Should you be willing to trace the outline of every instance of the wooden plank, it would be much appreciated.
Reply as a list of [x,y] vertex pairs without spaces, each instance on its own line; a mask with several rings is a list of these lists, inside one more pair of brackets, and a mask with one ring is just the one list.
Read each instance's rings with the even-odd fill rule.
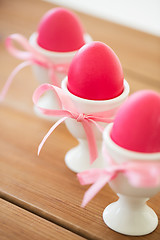
[[[103,189],[87,206],[84,210],[80,206],[84,192],[88,188],[79,185],[75,174],[68,170],[64,163],[64,156],[67,150],[77,143],[69,134],[64,125],[60,126],[53,135],[50,136],[39,157],[38,158],[36,153],[37,147],[42,137],[47,131],[51,123],[30,115],[19,112],[8,107],[1,106],[0,111],[0,137],[0,165],[1,173],[0,184],[2,197],[17,204],[22,207],[56,223],[88,239],[109,239],[129,240],[130,237],[121,235],[109,229],[104,223],[102,219],[102,214],[103,210],[108,204],[117,199],[116,196],[107,185]],[[156,194],[149,202],[160,217],[159,201],[160,199],[160,194]],[[157,240],[160,233],[160,224],[155,232],[150,235],[138,238],[144,240]]]
[[131,94],[137,91],[147,89],[153,90],[159,92],[160,92],[160,83],[159,85],[157,81],[157,84],[153,84],[153,82],[143,76],[140,76],[136,74],[132,73],[129,72],[131,71],[126,71],[128,70],[124,71],[124,74],[125,78],[128,82],[130,86],[130,94]]
[[51,240],[55,239],[59,240],[66,239],[80,240],[85,239],[65,229],[35,215],[21,208],[1,199],[0,200],[0,238],[2,240],[12,240],[10,239],[19,240],[28,240],[32,239],[33,240]]

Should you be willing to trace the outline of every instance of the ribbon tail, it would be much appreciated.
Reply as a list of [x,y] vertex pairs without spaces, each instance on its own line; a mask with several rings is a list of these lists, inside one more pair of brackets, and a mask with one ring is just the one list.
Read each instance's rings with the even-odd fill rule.
[[68,75],[68,71],[70,64],[69,63],[66,63],[62,64],[56,64],[56,70],[61,73],[65,73],[63,74]]
[[52,68],[50,69],[49,70],[49,75],[51,82],[51,84],[57,87],[60,87],[58,83],[58,80],[56,76],[55,70]]
[[69,117],[64,117],[62,118],[55,123],[50,129],[46,135],[45,135],[38,148],[38,155],[39,155],[42,148],[47,139],[55,129],[56,127],[60,125],[63,121],[64,121]]
[[83,123],[82,124],[84,128],[86,135],[88,143],[89,150],[90,154],[90,163],[92,164],[96,159],[98,155],[96,140],[95,138],[91,124],[87,121],[89,120],[85,120],[81,122]]
[[105,143],[103,140],[102,147],[102,154],[105,162],[107,166],[110,165],[114,165],[115,163],[113,160],[109,155],[106,148]]
[[94,168],[92,169],[91,169],[81,172],[77,174],[77,177],[81,185],[93,184],[96,180],[97,181],[102,174],[106,172],[102,169],[97,169],[99,168],[94,169]]
[[29,61],[26,61],[22,63],[17,66],[12,72],[6,82],[0,94],[0,102],[3,101],[12,82],[17,73],[22,69],[27,66],[31,65],[33,63]]
[[105,185],[107,183],[112,179],[113,175],[114,174],[109,174],[111,175],[104,176],[104,175],[99,178],[85,193],[82,201],[81,207],[85,207],[89,202],[90,200],[91,202],[91,199],[95,197],[95,196]]
[[104,130],[104,127],[103,127],[94,120],[93,119],[89,119],[89,121],[91,121],[97,128],[102,134]]

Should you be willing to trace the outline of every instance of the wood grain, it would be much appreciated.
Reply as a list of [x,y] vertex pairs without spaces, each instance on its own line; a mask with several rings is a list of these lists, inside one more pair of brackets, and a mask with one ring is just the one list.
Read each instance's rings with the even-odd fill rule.
[[[28,217],[41,219],[39,222],[49,220],[53,225],[53,229],[58,225],[88,239],[127,240],[131,239],[150,240],[159,240],[160,230],[160,226],[151,234],[141,237],[131,237],[121,235],[111,230],[103,223],[102,216],[102,212],[106,206],[117,198],[107,184],[98,195],[89,203],[85,209],[80,207],[81,202],[84,192],[89,187],[82,187],[78,182],[75,174],[68,170],[64,163],[64,157],[67,150],[76,145],[77,141],[71,136],[63,124],[57,128],[47,141],[39,157],[37,157],[37,148],[40,142],[53,123],[39,118],[35,116],[33,111],[32,94],[38,83],[34,78],[30,69],[29,67],[20,72],[16,77],[4,101],[0,106],[0,197],[19,206],[18,211],[17,222],[22,216],[24,211],[26,215],[22,220],[27,223]],[[136,31],[116,24],[91,17],[81,13],[77,13],[86,27],[86,30],[92,35],[95,40],[100,40],[109,44],[119,56],[123,66],[125,78],[129,82],[131,89],[131,93],[141,89],[152,89],[160,92],[160,70],[159,65],[160,61],[159,42],[159,38]],[[0,64],[1,68],[0,75],[0,90],[8,76],[15,66],[21,62],[8,54],[4,46],[4,40],[9,34],[17,32],[29,37],[35,31],[38,21],[45,12],[55,5],[36,0],[21,1],[17,0],[12,1],[6,0],[0,0]],[[154,209],[160,218],[160,212],[159,206],[160,198],[160,192],[150,200],[148,204]],[[8,216],[14,216],[14,210],[15,206],[12,205],[12,211],[10,211],[6,201],[3,207],[8,212]],[[12,234],[12,229],[8,228],[6,238]],[[48,230],[46,234],[49,238],[52,231]]]
[[[105,239],[107,235],[109,239],[130,239],[129,237],[118,234],[106,227],[102,219],[102,213],[104,208],[111,202],[116,200],[116,196],[107,185],[103,190],[91,201],[84,210],[80,206],[84,191],[88,188],[80,186],[74,173],[67,169],[64,163],[64,157],[65,153],[68,149],[76,144],[75,140],[68,133],[64,125],[60,126],[53,135],[51,135],[43,149],[40,157],[37,157],[36,150],[40,139],[48,129],[50,124],[46,121],[39,119],[34,116],[30,116],[6,107],[1,107],[1,133],[0,148],[4,150],[0,152],[0,163],[1,175],[0,184],[2,197],[11,201],[26,209],[69,229],[76,233],[89,239]],[[160,217],[160,212],[158,204],[160,198],[160,194],[150,199],[150,203]],[[160,227],[152,234],[139,239],[155,239],[160,233],[160,228]],[[6,124],[5,119],[11,119]],[[27,132],[21,130],[27,128]]]
[[1,210],[0,219],[0,239],[3,240],[12,240],[10,239],[19,240],[52,240],[54,239],[59,240],[66,239],[71,240],[81,240],[85,239],[81,237],[70,232],[65,229],[46,220],[41,218],[10,203],[1,199],[0,200],[0,212]]

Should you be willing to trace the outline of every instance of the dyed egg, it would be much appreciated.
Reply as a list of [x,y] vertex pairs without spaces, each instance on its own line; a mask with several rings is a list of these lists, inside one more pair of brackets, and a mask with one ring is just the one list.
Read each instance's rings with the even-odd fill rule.
[[85,45],[77,52],[72,61],[69,69],[68,76],[68,83],[67,87],[70,92],[75,95],[82,98],[92,100],[106,100],[114,98],[120,95],[123,91],[124,87],[123,83],[124,77],[122,67],[120,62],[117,56],[111,48],[102,42],[95,41]]
[[74,51],[78,49],[83,46],[85,42],[84,39],[84,33],[83,28],[79,20],[75,14],[66,9],[62,8],[54,8],[47,12],[42,18],[39,24],[38,31],[38,35],[37,42],[39,46],[45,49],[50,51],[61,52],[67,52]]
[[126,102],[121,106],[116,115],[111,133],[111,137],[114,142],[120,146],[126,149],[133,151],[145,153],[149,153],[160,152],[160,94],[150,90],[142,90],[144,91],[139,91],[130,96]]

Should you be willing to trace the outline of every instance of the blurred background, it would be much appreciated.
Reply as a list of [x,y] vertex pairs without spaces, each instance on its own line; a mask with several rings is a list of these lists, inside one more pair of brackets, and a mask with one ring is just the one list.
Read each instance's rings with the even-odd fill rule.
[[79,11],[104,19],[118,23],[129,27],[134,28],[160,37],[160,0],[44,0],[46,1],[71,8],[75,10]]

